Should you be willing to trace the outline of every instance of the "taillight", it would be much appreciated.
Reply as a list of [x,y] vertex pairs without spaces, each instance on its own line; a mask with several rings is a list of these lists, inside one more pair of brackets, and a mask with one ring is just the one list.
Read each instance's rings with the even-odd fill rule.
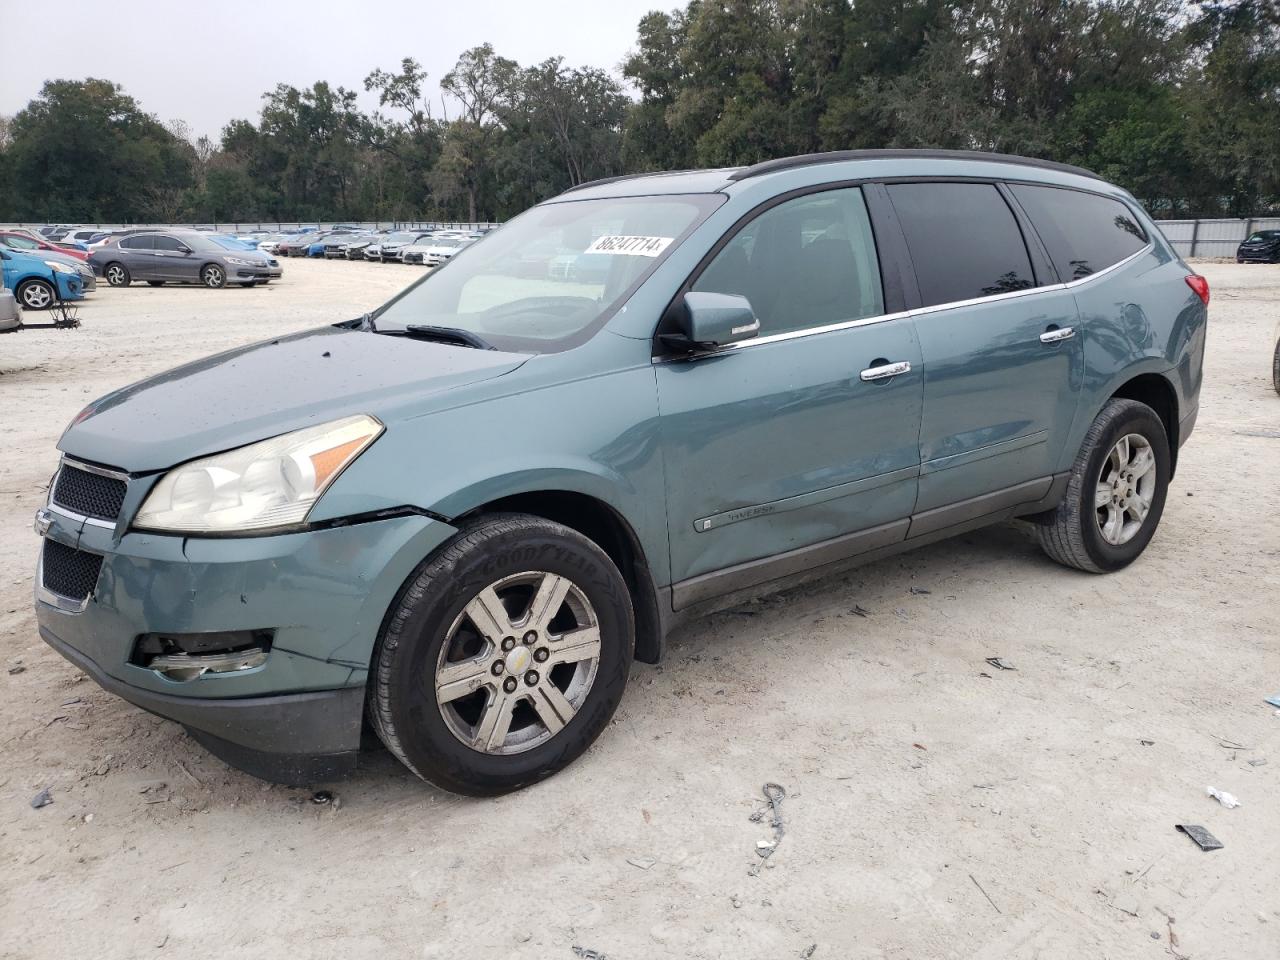
[[1204,276],[1192,274],[1185,277],[1185,282],[1202,301],[1207,306],[1210,300],[1210,293],[1209,284],[1207,280]]

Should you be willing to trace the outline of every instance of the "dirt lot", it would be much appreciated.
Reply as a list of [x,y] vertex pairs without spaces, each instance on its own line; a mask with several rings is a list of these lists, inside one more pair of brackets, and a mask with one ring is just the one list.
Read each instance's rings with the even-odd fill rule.
[[[379,751],[321,807],[308,791],[263,785],[208,756],[179,728],[106,695],[38,640],[31,608],[34,510],[42,503],[61,427],[89,400],[107,390],[210,351],[362,313],[418,274],[406,266],[288,261],[284,282],[253,290],[101,289],[82,307],[83,330],[0,337],[0,561],[0,685],[0,957],[572,957],[575,946],[622,958],[791,958],[907,958],[1280,957],[1280,716],[1262,700],[1280,689],[1280,401],[1270,387],[1270,336],[1280,315],[1280,267],[1204,264],[1214,290],[1203,406],[1154,544],[1134,567],[1108,578],[1071,573],[1044,559],[1026,528],[1011,523],[822,581],[703,621],[676,637],[664,667],[637,666],[617,721],[575,767],[541,786],[496,801],[467,801],[425,787]],[[766,780],[786,786],[784,840],[758,876],[748,875],[769,824],[750,822]],[[1226,848],[1203,854],[1173,824],[1205,824]],[[1210,784],[1238,795],[1244,806],[1228,811],[1204,793]],[[37,811],[28,801],[47,786],[55,802]],[[1016,671],[991,668],[989,656],[1003,656]]]

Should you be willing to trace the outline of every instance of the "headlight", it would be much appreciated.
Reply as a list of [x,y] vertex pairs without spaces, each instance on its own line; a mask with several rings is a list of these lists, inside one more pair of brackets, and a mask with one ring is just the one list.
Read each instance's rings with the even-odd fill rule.
[[72,274],[77,273],[76,269],[62,262],[49,260],[45,260],[44,263],[51,268],[54,272],[59,273]]
[[186,464],[171,470],[159,481],[146,500],[133,524],[138,528],[173,532],[214,533],[261,530],[300,524],[329,484],[383,432],[384,426],[372,416],[359,415],[304,429]]
[[227,256],[223,258],[227,263],[242,266],[259,266],[263,265],[259,261],[240,258],[236,257]]

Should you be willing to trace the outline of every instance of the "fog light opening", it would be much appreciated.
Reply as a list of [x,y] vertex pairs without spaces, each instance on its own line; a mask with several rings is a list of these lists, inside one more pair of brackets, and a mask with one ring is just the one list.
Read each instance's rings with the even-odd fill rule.
[[271,647],[273,632],[269,630],[255,630],[189,634],[149,634],[138,637],[130,663],[151,670],[168,679],[183,682],[197,679],[207,674],[228,674],[253,669],[265,663]]

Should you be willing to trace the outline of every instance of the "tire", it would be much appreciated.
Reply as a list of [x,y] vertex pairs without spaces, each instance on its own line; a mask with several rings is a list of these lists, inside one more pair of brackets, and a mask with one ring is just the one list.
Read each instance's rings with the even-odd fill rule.
[[[1056,509],[1048,513],[1037,527],[1041,547],[1050,558],[1066,566],[1092,573],[1116,572],[1133,562],[1144,550],[1154,534],[1163,511],[1171,469],[1171,459],[1165,426],[1153,409],[1135,400],[1111,399],[1091,424],[1073,465],[1065,496]],[[1117,451],[1121,440],[1127,441],[1124,449],[1132,459],[1129,470],[1118,469]],[[1098,496],[1114,477],[1119,476],[1120,494],[1113,485],[1110,493],[1119,501]],[[1143,445],[1150,454],[1151,469],[1141,471]],[[1125,474],[1137,476],[1126,487]],[[1145,502],[1145,510],[1139,518],[1136,511]],[[1105,504],[1100,509],[1095,506],[1100,498]],[[1154,480],[1146,479],[1154,470]],[[1139,505],[1125,508],[1124,503]]]
[[226,274],[224,269],[216,263],[209,263],[201,267],[200,274],[201,282],[207,287],[211,289],[218,289],[224,286],[226,281]]
[[1277,393],[1280,394],[1280,339],[1278,339],[1273,354],[1273,364],[1272,368],[1273,386]]
[[[627,586],[611,559],[593,542],[562,525],[525,514],[487,515],[464,527],[413,573],[388,614],[372,658],[368,710],[373,727],[386,747],[419,777],[455,793],[494,797],[547,778],[575,760],[602,733],[622,699],[634,651],[634,618]],[[558,582],[569,584],[553,613],[541,618],[531,610],[540,590]],[[484,717],[504,716],[501,705],[509,705],[507,725],[499,724],[486,742]],[[441,669],[454,673],[452,697],[437,688]],[[483,593],[500,606],[488,619],[479,597]],[[569,646],[555,646],[576,632],[586,640]],[[594,659],[572,656],[586,649]],[[598,641],[592,649],[592,619]]]
[[148,285],[154,287],[162,287],[166,281],[160,280],[151,280],[147,281]]
[[110,286],[117,287],[123,287],[127,286],[132,282],[132,278],[128,269],[122,264],[118,262],[111,262],[103,269],[103,274]]
[[24,309],[39,310],[49,309],[58,299],[58,293],[51,283],[39,279],[31,279],[19,285],[15,292],[17,298]]

